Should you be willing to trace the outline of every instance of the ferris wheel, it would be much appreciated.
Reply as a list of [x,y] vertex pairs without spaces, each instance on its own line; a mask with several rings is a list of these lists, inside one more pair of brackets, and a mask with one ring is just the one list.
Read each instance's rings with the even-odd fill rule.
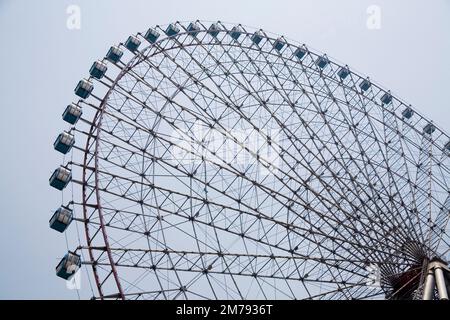
[[366,77],[301,44],[273,34],[239,25],[196,21],[158,26],[129,37],[125,42],[111,47],[104,58],[94,62],[87,77],[78,83],[74,93],[80,98],[68,105],[62,116],[69,126],[54,142],[55,149],[65,155],[63,164],[50,176],[50,185],[63,192],[65,200],[51,218],[50,227],[61,232],[76,233],[73,224],[78,224],[84,236],[62,259],[55,269],[59,277],[70,279],[83,265],[93,277],[96,288],[94,298],[102,299],[430,299],[446,297],[449,281],[448,262],[450,237],[449,226],[450,136],[404,102]]

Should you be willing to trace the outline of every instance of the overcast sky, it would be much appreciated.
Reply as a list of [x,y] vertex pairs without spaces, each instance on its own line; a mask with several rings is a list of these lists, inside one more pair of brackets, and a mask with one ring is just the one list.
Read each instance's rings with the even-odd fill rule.
[[[1,72],[0,85],[1,99],[0,132],[1,162],[0,169],[0,215],[0,298],[77,298],[77,293],[66,288],[65,282],[55,276],[54,268],[67,248],[64,237],[48,228],[48,219],[60,202],[60,194],[48,186],[48,178],[53,170],[63,159],[52,148],[53,140],[65,126],[61,119],[63,108],[74,99],[73,89],[79,79],[87,75],[91,62],[104,56],[110,45],[125,40],[129,34],[144,31],[151,26],[177,21],[203,20],[233,22],[261,28],[304,43],[366,75],[408,102],[448,133],[450,128],[450,105],[448,100],[450,72],[450,0],[421,1],[401,0],[339,0],[276,0],[176,1],[98,0],[94,1],[30,0],[0,0],[0,68]],[[66,27],[68,5],[77,5],[81,11],[81,29],[72,31]],[[86,278],[82,278],[82,296],[87,297],[91,294]],[[370,19],[375,11],[369,9],[380,9],[379,25]]]

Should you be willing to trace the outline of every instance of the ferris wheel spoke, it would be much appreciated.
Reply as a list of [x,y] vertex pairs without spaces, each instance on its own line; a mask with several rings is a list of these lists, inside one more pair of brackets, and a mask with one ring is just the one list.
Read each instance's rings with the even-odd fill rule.
[[[359,147],[359,151],[363,156],[367,156],[367,154],[364,150],[362,143],[358,138],[358,134],[354,134],[355,142],[356,140]],[[391,185],[395,187],[396,187],[396,181],[393,177],[392,172],[389,168],[388,164],[386,164],[387,168],[386,168],[391,179]],[[391,210],[394,210],[398,212],[397,207],[402,203],[402,199],[398,200],[398,204],[394,204],[392,200],[390,200],[391,206]],[[351,128],[355,128],[360,124],[359,120],[356,124],[354,121],[354,117],[353,116],[352,123],[348,123],[349,127]],[[368,120],[368,124],[371,128],[372,132],[374,132],[373,126],[371,122],[369,121]],[[373,161],[372,160],[368,158],[367,160],[369,164],[369,166],[372,166]],[[383,156],[383,162],[387,162],[386,157]],[[377,141],[380,148],[381,150],[381,147],[378,141]],[[371,103],[375,104],[372,99]],[[390,123],[386,123],[387,127]],[[400,224],[404,222],[402,218],[403,221],[400,222]],[[350,114],[352,114],[351,110],[350,109]],[[345,115],[342,116],[346,119]],[[391,195],[389,198],[392,199]],[[398,193],[398,188],[396,190]],[[382,179],[380,182],[382,183]],[[382,151],[381,154],[383,155]],[[353,129],[352,132],[354,132]]]
[[[268,61],[266,57],[266,60],[266,61],[268,65],[269,65],[271,69],[272,67],[270,66],[275,65],[271,62],[273,61]],[[324,80],[325,86],[326,84],[327,90],[328,92],[332,92],[332,91],[328,86]],[[283,85],[280,83],[279,83],[281,88],[283,89]],[[312,90],[314,87],[315,86],[311,86]],[[286,92],[286,96],[290,96],[287,94]],[[322,76],[319,78],[323,78]],[[345,115],[343,118],[345,119]],[[274,74],[276,73],[274,72],[273,72]],[[333,132],[332,129],[331,132]],[[267,55],[265,55],[266,56],[267,58]],[[318,96],[317,94],[316,97]],[[277,78],[278,80],[278,77]]]
[[[351,128],[353,127],[352,124],[347,123],[347,125]],[[358,172],[362,173],[362,172],[361,168],[358,168]],[[362,148],[360,144],[359,145],[359,149],[362,150]],[[315,87],[310,83],[311,88]],[[345,115],[343,115],[343,119],[346,119]],[[344,145],[346,145],[342,142],[341,140],[341,144]],[[339,109],[342,113],[342,109],[337,108]],[[341,153],[340,157],[344,156]],[[320,102],[318,101],[316,102],[320,104]],[[384,203],[383,201],[383,205],[387,205]],[[337,135],[333,135],[336,137],[337,137]],[[357,138],[356,139],[357,136],[355,135],[356,140]],[[331,128],[330,126],[330,130],[332,130]],[[351,159],[351,155],[349,155],[350,157]],[[337,139],[338,141],[340,140],[338,139]],[[370,167],[370,162],[369,165]],[[369,199],[371,198],[370,196]]]
[[[186,197],[187,200],[188,196],[186,195],[183,196]],[[131,186],[127,188],[128,189],[130,189]],[[198,199],[196,200],[200,200],[202,199]],[[128,179],[127,181],[129,181]]]
[[[253,59],[248,59],[251,60],[253,61]],[[259,92],[257,90],[254,91]],[[259,74],[259,71],[258,72]]]
[[[113,252],[119,251],[121,256],[125,253],[131,258],[116,261],[117,266],[126,268],[135,267],[154,270],[172,270],[171,263],[168,263],[170,257],[163,257],[173,255],[172,259],[175,263],[174,267],[179,270],[207,274],[227,274],[232,269],[234,275],[252,277],[270,278],[275,276],[271,272],[267,272],[263,269],[258,269],[256,274],[249,268],[249,264],[254,261],[264,265],[265,261],[260,262],[257,260],[266,259],[275,260],[287,269],[286,261],[296,258],[289,256],[284,257],[266,256],[267,257],[260,256],[256,257],[251,255],[246,256],[238,254],[238,255],[215,253],[200,253],[174,252],[167,250],[153,252],[150,254],[158,254],[157,265],[152,265],[140,257],[150,255],[148,250],[125,249],[125,250],[114,248]],[[310,275],[298,275],[296,270],[292,270],[290,274],[283,274],[281,269],[276,271],[276,278],[316,283],[326,283],[335,284],[335,279],[315,278]],[[202,267],[201,256],[210,255],[212,257],[206,257],[211,264],[206,269]],[[221,267],[222,259],[229,259],[228,265],[222,269]],[[353,285],[344,280],[342,284]],[[138,265],[132,260],[137,260],[141,261]],[[92,248],[95,250],[104,250],[104,248]],[[215,270],[217,264],[219,270]],[[135,259],[130,256],[136,255]],[[362,284],[352,284],[356,286]],[[169,264],[169,266],[163,266]]]
[[[406,179],[402,176],[401,171],[393,170],[388,165],[382,169],[387,171],[391,180],[391,184],[396,188],[397,194],[400,194],[397,185],[396,181],[400,179]],[[388,117],[391,121],[386,123],[386,126],[393,126],[395,122],[393,118],[393,113],[388,112],[389,116]],[[396,208],[402,207],[405,201],[402,199],[396,204],[391,202],[394,209],[398,211]],[[375,132],[373,121],[370,117],[364,117],[368,119],[368,124],[370,125],[372,132]],[[399,211],[399,214],[403,223],[410,224],[403,217]],[[379,149],[383,149],[380,143],[380,139],[376,139],[377,144]],[[354,82],[353,77],[350,77],[350,81],[354,84],[352,85],[356,87],[356,83]],[[360,98],[361,104],[368,105],[363,102]],[[353,108],[350,103],[349,105],[351,111]],[[386,156],[383,161],[387,163]],[[375,104],[372,99],[371,103]],[[383,114],[386,114],[385,110]],[[390,141],[387,138],[386,141]],[[369,158],[368,161],[372,161]],[[415,230],[412,231],[415,233]],[[398,152],[398,150],[395,151]],[[392,198],[392,196],[389,197]],[[391,132],[393,131],[388,131]],[[395,160],[394,156],[393,157]]]

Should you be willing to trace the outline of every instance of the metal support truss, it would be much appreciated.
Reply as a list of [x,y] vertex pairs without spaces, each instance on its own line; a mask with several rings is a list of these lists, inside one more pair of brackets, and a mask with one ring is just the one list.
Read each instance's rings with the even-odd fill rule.
[[423,293],[423,300],[431,300],[435,299],[444,300],[448,300],[449,298],[450,274],[450,270],[447,264],[441,261],[437,260],[429,263],[426,272]]

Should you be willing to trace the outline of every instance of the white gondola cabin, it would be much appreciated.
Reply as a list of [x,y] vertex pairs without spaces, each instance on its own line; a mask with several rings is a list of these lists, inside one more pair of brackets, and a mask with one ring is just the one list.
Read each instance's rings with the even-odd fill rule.
[[242,29],[238,26],[234,26],[231,30],[230,33],[231,39],[232,37],[235,41],[236,40],[240,37],[242,33]]
[[446,147],[444,147],[447,152],[450,152],[450,141],[448,141],[445,146]]
[[165,34],[170,37],[173,36],[177,35],[180,31],[179,27],[174,24],[170,24],[166,29]]
[[423,128],[423,132],[429,135],[431,135],[435,130],[436,129],[434,125],[430,123],[428,124]]
[[300,47],[298,48],[297,48],[294,54],[300,61],[303,57],[304,57],[306,53],[306,49]]
[[386,92],[381,98],[381,102],[384,104],[389,104],[392,100],[392,94],[391,96],[390,92]]
[[371,83],[369,79],[368,78],[361,81],[360,85],[359,83],[359,87],[360,87],[362,91],[366,91],[371,87]]
[[117,46],[111,46],[108,52],[107,51],[106,59],[113,63],[118,63],[123,55],[123,50],[121,49]]
[[280,50],[284,47],[285,43],[283,39],[282,38],[278,38],[277,41],[276,39],[273,45],[273,48],[277,50],[278,51],[282,51]]
[[132,52],[135,52],[138,48],[140,46],[141,42],[136,36],[130,35],[126,41],[125,43],[125,47]]
[[264,35],[263,34],[261,31],[256,31],[251,37],[252,42],[256,44],[257,46],[260,43],[263,38]]
[[62,233],[63,232],[65,231],[72,221],[73,219],[73,212],[71,209],[64,207],[59,207],[54,213],[49,221],[49,224],[50,228]]
[[80,118],[82,114],[82,110],[81,107],[75,104],[71,104],[69,105],[68,105],[62,115],[63,120],[71,124],[75,124]]
[[157,30],[150,28],[149,28],[146,33],[144,37],[148,42],[152,43],[152,44],[156,42],[160,35],[160,34]]
[[80,268],[81,266],[81,259],[80,255],[77,254],[69,251],[62,259],[59,263],[56,268],[56,272],[57,276],[62,278],[66,280],[70,280]]
[[89,72],[91,76],[97,79],[102,79],[105,74],[107,70],[107,65],[101,61],[95,61],[91,67]]
[[83,80],[80,80],[75,89],[75,94],[81,98],[84,99],[88,98],[91,93],[92,92],[94,87],[93,86],[92,82],[89,81],[85,79],[81,79]]
[[348,67],[346,65],[345,67],[340,67],[342,68],[338,71],[338,75],[341,79],[345,79],[350,73],[350,71]]
[[218,23],[215,23],[211,24],[211,25],[208,30],[208,34],[209,34],[214,37],[217,37],[219,33],[221,30],[221,29]]
[[327,57],[325,56],[320,56],[316,59],[315,64],[321,69],[322,69],[327,65],[328,65],[329,62]]
[[73,135],[65,131],[63,133],[59,134],[54,143],[54,149],[64,154],[67,154],[71,149],[75,143],[75,139]]
[[72,177],[71,172],[70,170],[62,166],[59,167],[59,168],[55,170],[49,179],[49,184],[53,187],[59,190],[63,190],[68,184],[70,181]]
[[191,22],[188,27],[187,30],[191,36],[196,37],[198,34],[200,30],[200,29],[199,25],[195,22]]
[[410,107],[405,108],[402,112],[402,117],[406,119],[410,119],[414,114],[414,112],[412,108]]

